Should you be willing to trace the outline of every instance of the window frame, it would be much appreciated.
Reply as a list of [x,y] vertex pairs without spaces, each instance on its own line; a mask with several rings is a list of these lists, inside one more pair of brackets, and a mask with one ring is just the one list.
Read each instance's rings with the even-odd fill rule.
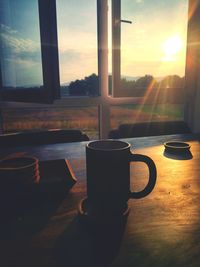
[[115,97],[120,97],[121,95],[120,89],[121,71],[121,0],[112,0],[112,96]]
[[[100,96],[92,97],[61,98],[54,101],[54,97],[58,98],[58,92],[55,94],[52,89],[60,87],[59,74],[58,49],[56,14],[56,0],[48,0],[49,7],[46,11],[46,1],[38,0],[39,8],[40,26],[41,42],[43,71],[43,75],[45,75],[44,82],[46,81],[45,92],[44,96],[39,96],[39,92],[33,92],[36,94],[32,96],[30,90],[27,98],[24,97],[23,92],[17,92],[17,98],[13,95],[4,100],[29,102],[50,103],[54,103],[54,105],[61,105],[69,107],[79,106],[81,107],[98,105],[99,115],[99,135],[100,139],[107,138],[110,128],[110,106],[115,105],[131,104],[138,103],[139,98],[131,98],[127,97],[119,98],[115,98],[108,95],[108,0],[97,0],[97,28],[98,50],[98,66],[99,86]],[[52,33],[50,34],[45,34],[45,32],[49,30],[49,25],[51,25]],[[2,102],[4,107],[8,107],[10,102]],[[55,80],[52,79],[54,71],[56,74]],[[23,107],[29,107],[30,105],[23,104]],[[53,22],[51,22],[52,16],[53,14]],[[55,48],[55,51],[50,49]],[[54,62],[54,65],[49,63]],[[48,68],[50,66],[53,68]]]
[[185,70],[186,83],[185,87],[186,95],[185,108],[184,119],[188,124],[194,133],[200,133],[200,122],[199,118],[200,114],[200,79],[199,75],[200,67],[200,59],[199,61],[200,55],[200,0],[189,0],[188,19],[187,45],[186,62],[186,72]]
[[[119,97],[117,94],[118,90],[117,87],[119,84],[119,75],[118,78],[114,69],[114,79],[116,79],[113,84],[115,94],[109,97],[108,90],[108,20],[108,0],[97,0],[97,21],[98,49],[98,66],[99,86],[100,96],[92,97],[86,97],[64,98],[58,99],[54,101],[54,105],[62,105],[68,107],[81,106],[79,107],[90,106],[98,106],[99,110],[99,135],[100,139],[108,138],[108,134],[110,130],[110,109],[112,105],[118,105],[133,104],[140,103],[143,98],[141,97]],[[52,92],[46,92],[51,100],[49,103],[52,103],[52,98],[59,98],[58,90],[60,84],[59,83],[59,75],[58,52],[57,38],[56,17],[56,0],[48,0],[49,4],[51,4],[48,10],[49,17],[48,18],[50,21],[51,17],[50,15],[53,8],[55,12],[54,16],[55,14],[53,25],[53,33],[49,36],[45,36],[44,40],[46,41],[49,40],[50,44],[54,44],[54,48],[56,48],[53,53],[52,61],[56,64],[51,64],[52,66],[46,75],[47,80],[47,90]],[[51,45],[45,47],[45,43],[42,41],[44,44],[42,47],[42,52],[48,47],[48,49],[45,54],[43,60],[45,62],[43,68],[50,62],[48,56],[51,50]],[[45,10],[46,4],[42,4],[42,0],[38,0],[41,5],[41,9],[40,18]],[[54,79],[50,80],[48,79],[55,70],[56,74]],[[200,7],[200,0],[189,0],[190,4],[196,1]],[[185,119],[188,123],[190,121],[187,117],[188,112],[186,109],[185,115]],[[190,84],[188,82],[185,90],[189,91]],[[187,71],[186,72],[187,76],[192,71],[186,67]],[[55,93],[50,90],[57,88]],[[7,106],[9,103],[4,102],[3,105]],[[114,64],[116,59],[114,56],[113,62]],[[115,1],[116,0],[112,0],[113,6]],[[121,0],[117,0],[118,5]],[[195,109],[194,108],[191,103],[191,108]],[[43,37],[43,33],[41,30],[41,34]],[[197,75],[194,79],[198,79]],[[117,53],[120,53],[119,48]],[[200,88],[198,88],[198,93],[200,90]],[[185,64],[188,64],[187,60]],[[118,57],[117,61],[120,59]],[[194,101],[194,96],[192,98]],[[46,25],[44,28],[48,26]]]

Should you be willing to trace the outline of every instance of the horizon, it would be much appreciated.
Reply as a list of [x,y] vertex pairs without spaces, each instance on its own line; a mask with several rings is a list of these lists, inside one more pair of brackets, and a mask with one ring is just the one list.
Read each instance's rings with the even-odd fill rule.
[[[152,75],[148,74],[145,74],[142,76],[127,76],[123,75],[121,76],[121,80],[124,79],[128,82],[131,81],[136,81],[141,78],[147,76],[145,75],[150,76]],[[163,79],[164,79],[171,76],[177,76],[182,79],[183,78],[185,78],[185,76],[180,76],[176,74],[172,74],[174,75],[170,75],[159,77],[153,77],[157,82],[161,82],[162,80]],[[25,89],[28,88],[34,88],[34,87],[36,88],[44,86],[40,84],[28,84],[30,85],[22,86],[18,86],[17,88],[21,88],[20,87]],[[75,80],[73,80],[69,82],[60,82],[60,86],[62,87],[63,86],[69,86],[71,82],[77,81]],[[83,77],[79,79],[76,79],[78,80],[83,80],[87,77]],[[12,88],[16,88],[15,86],[6,86],[7,88],[11,87]],[[97,76],[99,76],[95,73],[93,73],[88,76],[95,74]],[[109,73],[109,77],[113,75]]]

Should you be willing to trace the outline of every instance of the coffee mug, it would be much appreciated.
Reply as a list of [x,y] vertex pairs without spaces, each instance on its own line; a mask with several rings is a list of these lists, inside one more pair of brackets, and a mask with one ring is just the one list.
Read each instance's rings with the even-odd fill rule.
[[[132,198],[133,199],[141,198],[147,196],[154,188],[156,181],[156,167],[152,159],[145,155],[135,154],[131,152],[129,143],[117,140],[101,140],[97,141],[93,141],[87,144],[86,149],[86,160],[87,182],[87,199],[93,212],[108,214],[118,214],[123,213],[127,206],[127,201]],[[149,170],[149,179],[145,188],[139,192],[131,192],[130,187],[130,162],[139,162],[137,161],[146,163]]]

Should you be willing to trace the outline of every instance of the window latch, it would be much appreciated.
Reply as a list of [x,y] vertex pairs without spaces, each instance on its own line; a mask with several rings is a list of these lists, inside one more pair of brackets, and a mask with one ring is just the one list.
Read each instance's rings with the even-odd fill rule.
[[120,22],[132,24],[132,21],[128,20],[120,20]]

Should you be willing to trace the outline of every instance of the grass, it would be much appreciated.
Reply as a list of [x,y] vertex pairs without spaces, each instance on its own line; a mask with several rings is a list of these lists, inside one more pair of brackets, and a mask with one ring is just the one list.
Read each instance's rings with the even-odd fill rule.
[[[52,129],[58,128],[63,129],[79,129],[88,134],[90,139],[94,139],[98,138],[98,107],[74,108],[69,108],[55,107],[49,108],[12,108],[3,109],[4,127],[4,132],[13,132],[25,130]],[[120,124],[154,120],[154,121],[173,120],[180,120],[182,117],[183,106],[178,104],[157,104],[156,106],[148,105],[141,106],[137,105],[115,106],[111,107],[111,128],[117,128]]]
[[147,104],[143,106],[137,105],[136,105],[113,106],[111,110],[111,127],[113,128],[117,128],[120,124],[125,123],[135,123],[139,122],[152,121],[181,120],[183,117],[183,105],[175,104],[166,104],[148,105]]
[[177,118],[181,118],[183,113],[183,105],[181,104],[171,104],[167,103],[165,104],[157,104],[154,106],[150,104],[146,104],[143,106],[142,107],[138,104],[132,105],[127,105],[123,107],[125,108],[138,111],[140,108],[142,112],[149,113],[153,112],[154,115],[165,116]]

